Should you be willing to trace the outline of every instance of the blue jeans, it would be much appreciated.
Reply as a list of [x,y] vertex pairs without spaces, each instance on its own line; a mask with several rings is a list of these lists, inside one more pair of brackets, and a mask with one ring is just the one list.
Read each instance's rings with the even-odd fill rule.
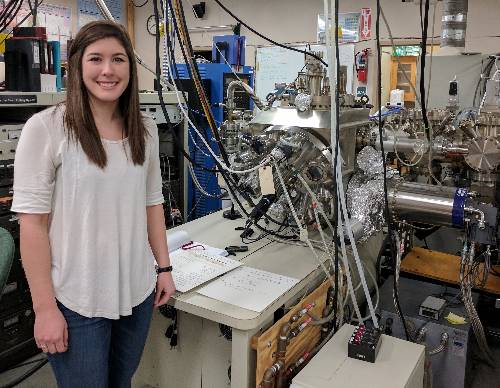
[[130,316],[123,316],[116,320],[104,318],[90,318],[84,317],[70,310],[58,302],[58,306],[66,319],[68,327],[68,348],[66,352],[49,355],[49,360],[55,375],[59,388],[131,388],[131,380],[139,364],[147,336],[153,311],[154,291],[147,299],[138,306],[134,307]]

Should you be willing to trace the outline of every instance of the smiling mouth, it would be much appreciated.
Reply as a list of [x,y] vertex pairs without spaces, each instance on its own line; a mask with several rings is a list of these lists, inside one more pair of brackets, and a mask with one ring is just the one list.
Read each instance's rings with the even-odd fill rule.
[[101,88],[106,89],[110,89],[115,87],[118,83],[119,82],[97,82],[97,83]]

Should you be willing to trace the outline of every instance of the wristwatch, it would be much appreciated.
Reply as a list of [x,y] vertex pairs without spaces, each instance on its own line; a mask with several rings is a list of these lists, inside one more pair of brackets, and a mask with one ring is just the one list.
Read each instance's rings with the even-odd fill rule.
[[163,267],[156,267],[156,273],[158,274],[164,272],[172,272],[172,266],[170,265],[171,266]]

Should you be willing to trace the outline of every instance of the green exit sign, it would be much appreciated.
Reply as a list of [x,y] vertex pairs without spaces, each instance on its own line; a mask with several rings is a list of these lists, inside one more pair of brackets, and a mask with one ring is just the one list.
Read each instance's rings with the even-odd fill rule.
[[404,46],[394,46],[393,52],[392,56],[419,56],[421,51],[421,50],[420,46],[416,45],[406,45]]

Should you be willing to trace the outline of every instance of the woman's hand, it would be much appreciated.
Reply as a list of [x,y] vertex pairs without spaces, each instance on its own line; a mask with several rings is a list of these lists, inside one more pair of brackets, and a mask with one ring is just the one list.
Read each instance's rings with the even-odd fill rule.
[[174,293],[176,290],[175,286],[171,272],[162,272],[158,274],[156,286],[156,292],[154,304],[155,307],[159,307],[167,303],[169,299]]
[[68,347],[68,332],[66,320],[60,310],[55,306],[36,312],[34,331],[34,335],[37,346],[45,353],[61,353],[67,351]]

